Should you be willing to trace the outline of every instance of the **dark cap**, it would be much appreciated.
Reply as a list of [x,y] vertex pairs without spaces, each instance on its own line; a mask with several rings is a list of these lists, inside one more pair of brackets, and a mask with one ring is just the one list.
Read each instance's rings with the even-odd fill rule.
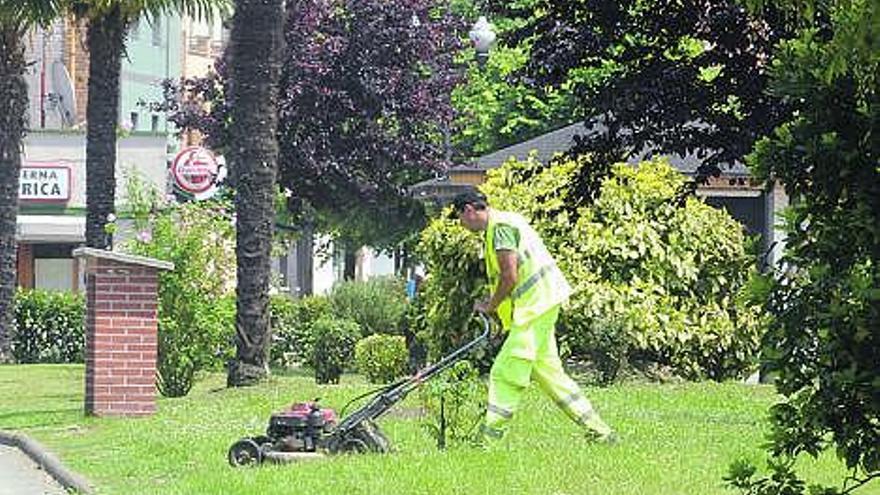
[[464,206],[469,204],[474,206],[478,209],[484,209],[487,205],[487,199],[484,194],[473,188],[469,188],[455,196],[452,202],[453,210],[454,214],[460,213],[464,208]]

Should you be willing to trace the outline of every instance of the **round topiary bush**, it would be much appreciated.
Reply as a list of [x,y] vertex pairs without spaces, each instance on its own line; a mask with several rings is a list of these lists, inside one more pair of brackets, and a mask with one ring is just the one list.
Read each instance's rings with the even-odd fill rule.
[[355,363],[358,370],[372,383],[387,383],[392,381],[396,378],[405,374],[408,360],[408,353],[404,337],[384,334],[374,334],[359,340],[355,347]]
[[319,318],[312,324],[312,330],[314,341],[310,363],[315,372],[316,383],[338,383],[341,375],[351,361],[355,345],[361,334],[361,330],[358,324],[352,320],[337,318],[330,316],[324,316]]

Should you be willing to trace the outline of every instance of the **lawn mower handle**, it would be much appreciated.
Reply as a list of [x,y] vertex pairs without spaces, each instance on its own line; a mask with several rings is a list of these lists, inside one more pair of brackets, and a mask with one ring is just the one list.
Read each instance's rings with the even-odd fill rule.
[[481,320],[483,324],[484,330],[479,336],[427,368],[421,370],[413,377],[407,381],[412,381],[417,385],[449,367],[460,359],[476,346],[487,340],[490,333],[491,321],[490,317],[486,314],[482,312],[474,312]]
[[[483,332],[477,337],[443,358],[436,363],[418,372],[414,376],[390,385],[366,404],[342,420],[337,429],[337,434],[345,434],[366,420],[375,420],[383,414],[395,404],[404,398],[413,390],[432,377],[450,367],[462,358],[476,346],[488,340],[491,324],[489,316],[482,312],[476,312],[483,324]],[[468,321],[472,318],[472,314]]]

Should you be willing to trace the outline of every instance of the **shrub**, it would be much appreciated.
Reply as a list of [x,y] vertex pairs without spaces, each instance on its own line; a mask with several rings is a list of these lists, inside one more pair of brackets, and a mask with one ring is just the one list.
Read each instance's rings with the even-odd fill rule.
[[565,253],[560,262],[577,291],[564,318],[564,339],[574,353],[607,360],[604,367],[613,372],[635,358],[670,366],[677,374],[691,378],[722,379],[741,375],[754,364],[762,329],[759,307],[745,303],[745,286],[750,276],[755,274],[753,257],[748,254],[742,227],[723,210],[712,208],[695,197],[679,198],[685,178],[665,162],[645,162],[636,167],[618,164],[603,183],[600,196],[590,208],[583,210],[568,236],[580,242],[561,245]]
[[[530,218],[576,291],[561,319],[560,344],[576,357],[588,358],[599,367],[605,381],[612,381],[621,369],[633,362],[650,362],[665,365],[681,376],[720,379],[740,375],[753,365],[763,325],[760,308],[746,301],[744,287],[755,270],[741,226],[722,210],[715,209],[683,193],[685,178],[663,161],[645,162],[635,166],[619,164],[603,183],[599,197],[590,205],[578,198],[573,179],[590,161],[583,157],[546,166],[532,160],[511,162],[491,171],[483,189],[494,208],[519,212]],[[485,280],[479,258],[480,240],[442,217],[433,221],[422,235],[419,251],[431,273],[423,295],[426,312],[423,329],[435,348],[448,349],[451,329],[460,328],[472,302],[484,288]]]
[[375,277],[364,281],[346,281],[336,284],[329,295],[330,302],[333,311],[336,316],[353,320],[359,324],[365,336],[377,333],[396,334],[401,332],[407,305],[405,286],[402,280],[396,277]]
[[[187,395],[199,371],[223,366],[232,356],[235,327],[235,301],[233,296],[236,268],[234,248],[234,228],[231,218],[231,205],[222,200],[185,203],[162,203],[155,194],[148,194],[138,189],[145,187],[136,179],[129,178],[129,201],[135,203],[129,207],[135,216],[136,237],[122,247],[133,253],[173,262],[174,270],[161,272],[159,282],[158,333],[158,389],[164,396],[175,397]],[[141,202],[151,202],[153,207],[145,207]]]
[[480,239],[468,232],[457,223],[442,215],[423,230],[417,250],[418,255],[424,264],[429,275],[422,285],[418,300],[423,311],[411,313],[410,326],[420,339],[427,343],[429,354],[434,357],[442,355],[459,346],[472,337],[467,320],[477,297],[486,290],[485,270],[480,255]]
[[338,383],[340,377],[345,368],[350,364],[355,344],[361,335],[361,329],[355,321],[331,316],[325,316],[317,319],[313,324],[312,328],[314,343],[312,354],[311,365],[314,370],[317,383]]
[[395,336],[383,334],[374,334],[359,340],[355,347],[355,361],[358,371],[366,376],[371,383],[389,383],[406,372],[408,353],[404,336]]
[[288,367],[307,363],[311,360],[314,337],[312,328],[314,321],[323,316],[330,314],[330,303],[326,297],[318,296],[310,296],[299,299],[294,299],[285,295],[275,295],[270,300],[270,313],[272,332],[272,342],[270,350],[270,359],[273,366]]
[[[457,363],[427,383],[419,390],[418,397],[422,407],[426,412],[421,424],[437,441],[439,447],[445,446],[447,440],[453,445],[467,442],[472,439],[485,411],[487,392],[485,383],[480,379],[478,369],[466,359]],[[445,433],[441,435],[441,400],[445,425]]]
[[36,290],[20,290],[16,293],[13,305],[14,317],[14,326],[11,337],[11,349],[13,357],[17,363],[83,363],[85,302],[83,296],[67,293]]

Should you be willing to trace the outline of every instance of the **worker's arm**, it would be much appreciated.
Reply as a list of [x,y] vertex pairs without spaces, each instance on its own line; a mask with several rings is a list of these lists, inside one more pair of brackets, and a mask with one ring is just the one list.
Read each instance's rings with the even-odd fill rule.
[[498,259],[500,271],[500,278],[498,283],[489,300],[483,309],[490,314],[495,312],[500,304],[510,295],[517,283],[518,271],[518,259],[515,251],[511,250],[499,250],[495,252]]

